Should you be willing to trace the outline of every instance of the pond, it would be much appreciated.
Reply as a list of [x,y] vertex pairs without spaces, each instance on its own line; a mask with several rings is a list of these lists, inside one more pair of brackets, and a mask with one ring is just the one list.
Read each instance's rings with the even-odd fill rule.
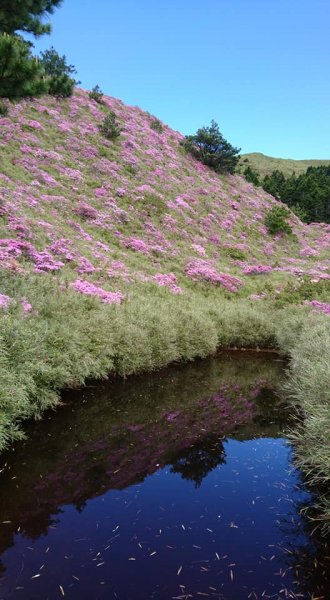
[[63,394],[63,405],[54,413],[47,414],[43,421],[27,426],[28,438],[2,457],[0,479],[0,599],[109,599],[126,600],[212,598],[223,600],[302,598],[326,598],[330,576],[323,559],[327,547],[314,538],[298,509],[312,500],[292,462],[292,450],[283,433],[288,424],[289,413],[285,400],[278,391],[284,372],[283,362],[274,354],[233,352],[154,373],[88,386],[82,390]]

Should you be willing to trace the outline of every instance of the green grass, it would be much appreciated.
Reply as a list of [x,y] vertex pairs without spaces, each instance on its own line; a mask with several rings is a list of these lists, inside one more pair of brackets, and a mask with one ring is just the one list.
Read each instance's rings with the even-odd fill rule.
[[299,175],[306,172],[307,168],[311,166],[315,167],[323,165],[330,165],[330,160],[303,160],[285,159],[270,157],[260,153],[248,153],[243,155],[242,153],[238,167],[242,173],[248,165],[254,169],[264,177],[266,175],[270,175],[275,170],[281,170],[285,176],[289,176],[293,173]]

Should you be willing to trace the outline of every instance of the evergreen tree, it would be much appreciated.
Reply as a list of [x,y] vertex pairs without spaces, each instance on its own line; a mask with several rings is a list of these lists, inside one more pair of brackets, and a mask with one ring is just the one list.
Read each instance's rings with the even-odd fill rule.
[[298,176],[294,174],[287,178],[279,171],[275,171],[270,175],[266,175],[261,185],[267,192],[272,194],[286,204],[303,220],[307,222],[330,222],[330,166],[323,165],[316,167],[309,167],[306,172]]
[[33,97],[47,92],[47,85],[44,79],[44,70],[38,59],[32,56],[31,52],[30,45],[19,36],[3,34],[0,37],[0,97],[13,99],[23,97]]
[[61,4],[62,0],[1,0],[0,7],[0,33],[13,34],[18,31],[31,33],[37,37],[46,33],[50,33],[51,27],[49,24],[43,24],[41,19],[48,14],[52,14],[55,8]]
[[77,73],[75,67],[67,64],[65,55],[61,57],[53,48],[42,53],[40,60],[32,56],[31,52],[32,44],[24,40],[17,32],[27,32],[37,37],[51,31],[50,25],[42,22],[43,17],[53,13],[54,9],[60,5],[62,0],[0,0],[0,97],[16,98],[30,96],[36,96],[46,92],[56,96],[63,97],[70,96],[77,81],[70,75]]
[[247,166],[244,171],[244,176],[246,180],[252,183],[257,186],[261,185],[260,184],[260,176],[258,172],[256,170],[249,166]]
[[282,197],[283,186],[285,182],[285,178],[282,172],[278,170],[274,170],[270,175],[266,175],[263,180],[262,185],[263,189],[275,197],[279,199]]
[[48,88],[49,94],[59,97],[68,97],[72,95],[74,86],[80,82],[76,81],[71,75],[76,74],[77,71],[73,65],[68,65],[66,61],[66,55],[60,56],[53,47],[51,49],[41,53],[41,62],[46,74]]
[[200,128],[195,135],[186,136],[185,140],[183,144],[186,149],[204,164],[210,167],[219,173],[234,173],[237,164],[239,160],[238,156],[240,149],[233,147],[223,136],[219,130],[218,124],[212,119],[210,127]]

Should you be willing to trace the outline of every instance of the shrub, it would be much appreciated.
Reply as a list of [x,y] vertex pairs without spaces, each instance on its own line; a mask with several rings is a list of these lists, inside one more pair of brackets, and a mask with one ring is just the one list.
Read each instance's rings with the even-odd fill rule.
[[93,87],[93,88],[89,93],[89,98],[95,101],[100,104],[103,104],[103,93],[98,84],[97,85]]
[[247,255],[243,251],[233,247],[229,247],[227,248],[223,248],[222,251],[224,255],[228,256],[234,260],[242,260],[242,261],[247,259]]
[[287,224],[286,218],[290,216],[290,211],[284,206],[275,206],[267,212],[265,219],[265,224],[270,234],[285,233],[292,234],[292,229],[288,222]]
[[105,117],[103,121],[99,126],[99,130],[104,137],[110,140],[113,140],[120,136],[121,130],[114,112],[110,111]]
[[5,103],[0,101],[0,117],[5,117],[7,116],[9,111],[8,107]]
[[291,209],[300,220],[307,223],[309,219],[308,213],[302,206],[298,204],[295,204],[291,206]]
[[235,169],[239,160],[238,156],[240,149],[234,147],[227,141],[223,137],[216,122],[213,119],[210,126],[199,129],[195,135],[187,136],[183,144],[184,148],[204,164],[210,167],[218,173],[234,173]]
[[150,126],[151,128],[160,134],[163,133],[163,126],[161,122],[157,119],[155,119],[151,121]]

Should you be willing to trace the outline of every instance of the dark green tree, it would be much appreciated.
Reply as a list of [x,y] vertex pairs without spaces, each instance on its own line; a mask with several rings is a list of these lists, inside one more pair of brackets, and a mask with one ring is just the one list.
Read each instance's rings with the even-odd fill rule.
[[39,36],[50,32],[51,28],[50,24],[42,22],[42,18],[53,13],[54,9],[60,5],[63,0],[1,0],[0,5],[0,33],[13,34],[18,31],[31,33],[36,36]]
[[59,97],[66,97],[72,94],[74,86],[77,82],[71,75],[76,73],[74,66],[66,64],[66,56],[61,56],[52,48],[42,53],[40,59],[32,56],[31,49],[33,45],[29,42],[24,40],[21,34],[25,32],[32,34],[37,37],[51,32],[51,24],[43,22],[43,18],[53,13],[54,9],[60,5],[62,0],[0,0],[0,97],[16,98],[30,96],[36,96],[46,92]]
[[266,175],[263,180],[262,185],[263,189],[270,194],[279,199],[282,198],[283,187],[285,183],[285,178],[282,172],[278,170],[274,170],[270,175]]
[[260,176],[258,172],[256,170],[249,166],[247,166],[244,171],[244,176],[247,181],[252,183],[257,186],[261,185],[260,184]]
[[293,174],[286,179],[281,171],[274,171],[270,176],[266,176],[263,181],[262,186],[265,190],[273,195],[289,206],[301,219],[307,222],[330,222],[330,166],[326,165],[322,165],[317,167],[309,167],[306,172],[297,176]]
[[72,95],[74,86],[80,82],[75,80],[72,76],[77,73],[75,66],[67,64],[65,55],[60,56],[52,46],[50,49],[41,53],[41,63],[45,71],[49,94],[59,97],[68,97]]
[[186,136],[183,145],[187,151],[194,155],[197,159],[214,170],[219,173],[234,173],[237,164],[239,160],[239,155],[240,149],[233,147],[222,135],[216,122],[213,119],[210,126],[200,128],[195,135]]
[[121,132],[121,129],[118,123],[116,115],[113,111],[110,111],[105,117],[103,121],[99,126],[100,133],[107,139],[112,141],[119,137]]
[[95,101],[99,104],[103,104],[103,95],[104,95],[99,85],[95,85],[89,93],[90,100],[91,99]]
[[15,35],[2,34],[0,37],[0,97],[14,99],[22,97],[33,97],[47,92],[47,84],[44,78],[44,70],[40,62],[37,58],[32,56],[30,45],[19,36]]

